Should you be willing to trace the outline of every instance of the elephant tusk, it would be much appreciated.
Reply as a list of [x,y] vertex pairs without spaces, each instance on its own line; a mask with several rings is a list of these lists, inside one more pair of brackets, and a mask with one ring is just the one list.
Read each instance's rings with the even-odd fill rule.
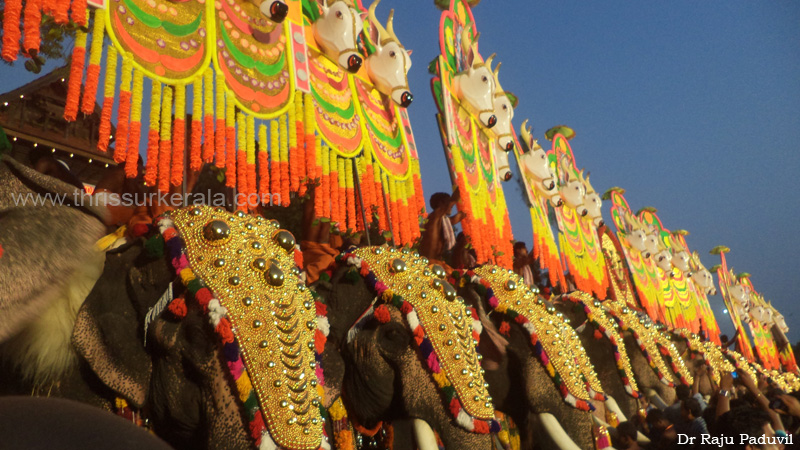
[[621,410],[614,398],[606,393],[607,398],[605,402],[606,407],[614,413],[615,413],[620,423],[628,420]]
[[419,450],[438,450],[438,446],[434,432],[428,423],[423,420],[415,418],[413,421],[414,433],[416,440],[417,446]]
[[556,418],[551,413],[540,413],[539,418],[542,425],[560,450],[581,450],[567,434]]
[[651,388],[647,389],[645,393],[650,401],[658,408],[663,410],[668,406],[664,400],[660,396],[656,391]]

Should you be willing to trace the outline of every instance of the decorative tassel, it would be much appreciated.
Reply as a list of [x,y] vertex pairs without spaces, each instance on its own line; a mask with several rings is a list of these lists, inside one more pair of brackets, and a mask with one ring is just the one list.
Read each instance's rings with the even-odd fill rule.
[[[272,120],[270,123],[270,146],[269,150],[271,159],[270,164],[270,191],[271,195],[280,195],[280,165],[279,160],[280,156],[279,145],[279,125],[277,120]],[[281,205],[283,202],[283,198],[281,198]]]
[[[85,57],[87,38],[87,33],[79,28],[76,33],[71,63],[64,117],[69,122],[76,120],[79,105],[81,90],[82,78],[85,61]],[[36,27],[38,31],[39,24],[37,21]],[[27,15],[27,6],[26,8],[26,17]]]
[[103,13],[102,10],[95,10],[93,19],[92,40],[90,51],[89,65],[87,71],[84,93],[81,104],[81,111],[88,115],[94,112],[100,72],[100,64],[102,57],[103,49],[104,27]]
[[237,170],[237,188],[238,194],[237,210],[246,211],[247,207],[247,202],[246,198],[248,194],[247,166],[246,139],[247,141],[246,128],[246,124],[244,116],[241,112],[236,112],[237,133],[236,152],[237,160],[236,164]]
[[389,231],[390,229],[388,221],[388,216],[389,212],[386,208],[386,192],[383,187],[381,172],[380,168],[374,166],[374,177],[373,184],[376,195],[375,199],[378,210],[379,223],[380,231]]
[[180,84],[175,86],[175,111],[172,138],[172,160],[170,181],[173,186],[180,186],[183,182],[184,174],[185,148],[186,150],[185,139],[185,132],[186,128],[185,123],[185,85]]
[[269,154],[267,150],[267,127],[263,124],[259,124],[259,138],[258,167],[259,183],[258,192],[259,196],[264,196],[270,194],[269,189],[270,189],[269,184],[270,180],[269,173]]
[[19,48],[21,35],[19,26],[22,9],[22,0],[6,0],[5,4],[3,26],[2,58],[6,61],[11,62],[15,61],[19,52]]
[[215,140],[214,129],[214,102],[213,79],[213,73],[210,68],[205,71],[203,78],[203,91],[204,103],[203,107],[204,135],[202,162],[209,163],[214,161]]
[[158,156],[158,190],[162,192],[169,192],[170,170],[170,155],[172,147],[171,136],[172,109],[173,101],[173,92],[172,88],[167,87],[163,90],[161,112],[161,121],[160,146]]
[[88,19],[87,14],[87,0],[72,0],[71,9],[71,18],[74,23],[80,27],[86,27]]
[[149,186],[155,186],[158,178],[159,138],[159,132],[161,101],[161,83],[152,79],[152,86],[149,125],[146,168],[144,182]]
[[281,206],[289,206],[290,202],[290,184],[289,161],[289,133],[286,116],[282,116],[278,119],[280,127],[280,132],[279,136],[280,142],[280,158],[279,162],[280,174],[280,184]]
[[[216,113],[215,146],[215,164],[218,168],[225,169],[227,163],[225,154],[226,150],[226,113],[224,81],[224,77],[220,74],[216,78]],[[229,175],[226,172],[226,179]]]
[[130,58],[123,58],[120,88],[120,95],[117,120],[117,134],[115,144],[114,161],[119,163],[126,161],[126,154],[128,146],[128,134],[131,103],[132,62]]
[[[256,156],[255,143],[256,139],[255,132],[255,120],[252,115],[248,115],[246,119],[246,134],[247,138],[246,145],[247,159],[246,157],[247,169],[247,175],[248,208],[252,208],[255,209],[255,205],[251,205],[249,200],[250,196],[257,193],[256,166]],[[259,197],[259,204],[261,201]]]
[[104,98],[101,113],[98,140],[98,151],[107,152],[111,131],[111,118],[115,96],[117,59],[118,53],[115,46],[111,45],[108,52],[106,63],[106,77],[104,85]]
[[142,104],[141,100],[143,97],[143,74],[140,70],[134,69],[133,78],[132,98],[138,99],[131,104],[131,111],[129,140],[128,147],[132,150],[127,152],[125,166],[125,173],[127,178],[134,178],[138,175],[139,155],[139,146],[141,131],[141,122]]
[[341,157],[337,157],[337,163],[338,169],[337,173],[338,177],[338,190],[339,206],[338,204],[339,218],[337,221],[339,223],[341,232],[348,229],[347,216],[347,200],[346,177],[346,168],[345,159]]
[[[42,0],[26,0],[23,19],[23,49],[27,54],[32,56],[38,54],[41,38],[40,34],[41,20],[41,6]],[[73,55],[73,66],[75,61],[74,53]],[[77,49],[77,34],[76,36],[76,51]],[[81,63],[81,75],[83,66]],[[84,42],[83,47],[86,47]]]
[[191,171],[196,172],[202,168],[202,138],[203,124],[202,120],[203,106],[203,101],[202,78],[198,77],[193,81],[192,88],[193,101],[192,110],[191,137],[190,142],[190,152],[189,163]]
[[226,186],[232,188],[236,188],[237,184],[237,170],[236,163],[237,159],[236,148],[236,110],[234,100],[234,94],[227,92],[226,101],[225,129],[226,137],[225,145],[226,149]]

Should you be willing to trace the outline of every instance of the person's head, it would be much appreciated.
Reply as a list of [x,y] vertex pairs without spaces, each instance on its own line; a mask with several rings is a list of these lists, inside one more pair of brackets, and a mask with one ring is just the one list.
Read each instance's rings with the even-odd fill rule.
[[452,197],[448,193],[439,192],[433,194],[430,198],[430,204],[432,209],[436,210],[440,208],[444,208],[448,206]]
[[456,243],[459,244],[463,245],[467,243],[466,235],[462,232],[459,232],[456,237]]
[[648,427],[651,431],[662,432],[667,428],[670,424],[669,420],[665,417],[662,410],[653,408],[647,413],[646,420]]
[[691,395],[691,391],[688,385],[680,384],[675,388],[677,398],[680,402],[681,401],[688,399]]
[[720,337],[721,342],[727,342],[729,341],[729,337],[725,334],[721,334]]
[[770,438],[776,436],[770,422],[770,417],[765,411],[751,407],[740,407],[731,410],[720,416],[717,422],[717,429],[719,434],[723,434],[727,436],[736,436],[732,444],[727,444],[726,449],[737,450],[780,450],[784,448],[784,445],[768,444],[761,445],[757,444],[742,443],[738,437],[743,434],[756,438],[763,436]]
[[525,242],[520,241],[516,241],[518,242],[515,242],[513,247],[514,253],[514,257],[524,258],[527,254],[528,253],[527,248]]
[[699,402],[696,398],[689,398],[682,401],[681,413],[683,420],[693,420],[701,416],[703,411],[701,406]]
[[619,447],[622,449],[627,449],[632,447],[636,444],[637,440],[637,435],[638,431],[635,424],[630,421],[625,421],[618,424],[617,429],[618,438],[619,442]]

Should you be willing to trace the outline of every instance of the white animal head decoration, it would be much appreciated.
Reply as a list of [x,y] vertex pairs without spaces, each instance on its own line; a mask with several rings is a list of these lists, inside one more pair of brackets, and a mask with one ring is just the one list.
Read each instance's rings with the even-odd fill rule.
[[339,66],[352,73],[357,72],[361,67],[363,60],[357,49],[357,40],[363,29],[363,18],[356,10],[353,5],[345,0],[333,0],[329,4],[329,0],[324,0],[320,7],[320,15],[313,25],[314,36],[324,53],[339,64]]
[[658,231],[654,227],[645,226],[646,233],[645,246],[648,253],[652,256],[654,256],[660,252],[663,246],[661,245]]
[[672,273],[671,253],[667,247],[660,238],[660,234],[659,230],[652,226],[650,236],[653,236],[657,242],[657,251],[653,255],[653,259],[657,266],[671,275]]
[[592,220],[595,227],[603,226],[604,222],[602,215],[602,201],[601,197],[594,189],[591,185],[589,179],[589,174],[588,172],[584,178],[584,172],[582,169],[579,173],[579,178],[584,186],[585,192],[586,192],[584,204],[587,210],[587,216]]
[[630,247],[640,252],[644,258],[648,258],[652,255],[648,249],[646,244],[648,236],[644,227],[638,219],[631,212],[624,212],[623,219],[625,223],[625,239]]
[[[750,291],[747,287],[740,283],[735,283],[731,286],[729,286],[728,291],[732,300],[736,304],[742,307],[749,307],[750,299]],[[733,274],[731,271],[731,278],[733,278]]]
[[584,204],[586,192],[583,184],[579,178],[571,174],[572,170],[571,165],[566,157],[562,157],[560,163],[560,167],[562,175],[562,182],[559,186],[559,191],[560,195],[563,200],[565,205],[575,210],[581,216],[587,216],[588,210]]
[[496,146],[494,150],[495,156],[495,161],[497,172],[498,177],[503,181],[509,181],[513,177],[513,173],[510,169],[509,160],[509,153],[503,150]]
[[534,188],[547,195],[552,192],[556,191],[557,178],[549,162],[548,155],[538,143],[538,141],[532,137],[530,128],[527,125],[527,119],[521,124],[521,135],[522,141],[528,145],[528,151],[521,154],[521,162],[526,174],[536,182]]
[[259,7],[260,12],[270,20],[276,23],[282,23],[288,14],[289,8],[284,0],[264,0],[257,3]]
[[770,305],[773,310],[773,319],[776,326],[784,333],[788,333],[789,329],[782,314],[776,310]]
[[708,295],[716,295],[716,290],[711,273],[706,269],[700,260],[699,254],[696,251],[692,253],[692,266],[691,278],[697,287]]
[[679,239],[675,238],[673,234],[670,238],[672,253],[671,261],[672,265],[685,274],[688,274],[691,270],[690,263],[691,257],[687,249],[682,244]]
[[453,82],[455,94],[461,102],[478,115],[480,122],[488,128],[494,127],[497,122],[497,118],[494,113],[493,93],[495,93],[494,76],[490,69],[494,54],[484,62],[478,53],[477,48],[478,34],[473,41],[471,34],[471,28],[467,27],[462,31],[462,48],[467,58],[468,69],[455,75]]
[[494,113],[497,119],[496,124],[493,129],[496,136],[499,148],[505,151],[511,151],[514,147],[514,140],[512,130],[512,120],[514,116],[514,110],[515,106],[508,94],[502,88],[499,82],[498,74],[501,64],[499,62],[493,71],[493,76],[495,84],[495,88],[493,102]]
[[366,64],[367,73],[376,89],[393,100],[398,105],[405,108],[411,104],[413,97],[409,90],[407,74],[411,66],[411,51],[404,48],[399,41],[393,29],[393,18],[394,10],[390,10],[385,29],[375,15],[375,9],[381,0],[376,0],[369,6],[368,15],[371,31],[370,38],[376,50],[367,57]]

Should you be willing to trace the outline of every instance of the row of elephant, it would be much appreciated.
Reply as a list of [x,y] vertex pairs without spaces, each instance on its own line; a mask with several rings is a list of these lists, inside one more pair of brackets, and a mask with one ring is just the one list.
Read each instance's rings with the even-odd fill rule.
[[[663,406],[675,401],[674,384],[691,382],[697,368],[706,363],[718,372],[734,368],[719,349],[692,336],[667,336],[630,305],[597,301],[579,292],[546,301],[509,270],[489,266],[449,274],[411,251],[382,247],[356,248],[344,253],[321,279],[307,289],[297,268],[294,237],[275,222],[206,206],[172,211],[155,222],[147,238],[128,240],[120,233],[107,236],[60,289],[58,294],[3,345],[3,385],[8,392],[67,397],[112,410],[124,403],[144,414],[157,435],[176,448],[318,448],[349,448],[372,438],[385,422],[394,424],[394,448],[436,448],[436,434],[446,448],[490,448],[499,426],[493,417],[496,410],[507,414],[519,430],[522,448],[596,448],[597,424],[608,426],[612,412],[619,421],[636,415],[647,400]],[[701,393],[712,392],[708,378],[700,380]]]

